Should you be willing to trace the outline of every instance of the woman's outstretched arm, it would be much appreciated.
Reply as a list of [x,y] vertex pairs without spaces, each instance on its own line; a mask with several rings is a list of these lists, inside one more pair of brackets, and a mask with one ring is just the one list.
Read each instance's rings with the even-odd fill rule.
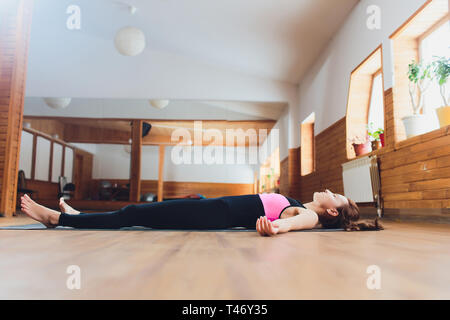
[[318,221],[318,215],[313,211],[309,209],[300,208],[296,208],[300,213],[292,217],[282,219],[278,219],[271,222],[266,217],[262,217],[258,219],[256,224],[256,228],[259,234],[263,236],[270,236],[281,233],[285,233],[290,231],[299,230],[312,229],[317,225]]

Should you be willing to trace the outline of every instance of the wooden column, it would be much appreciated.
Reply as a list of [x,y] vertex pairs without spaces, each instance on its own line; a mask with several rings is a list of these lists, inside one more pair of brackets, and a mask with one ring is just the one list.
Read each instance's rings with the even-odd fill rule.
[[0,6],[0,184],[0,214],[9,217],[13,215],[15,211],[17,192],[18,169],[19,161],[25,89],[29,39],[33,0],[2,0]]
[[131,150],[130,169],[130,192],[129,201],[140,201],[141,187],[141,164],[142,142],[142,120],[132,120],[132,132],[131,136],[132,140]]
[[159,148],[159,162],[158,181],[158,185],[157,198],[158,202],[163,201],[163,175],[164,161],[165,151],[165,147],[164,145],[160,145]]

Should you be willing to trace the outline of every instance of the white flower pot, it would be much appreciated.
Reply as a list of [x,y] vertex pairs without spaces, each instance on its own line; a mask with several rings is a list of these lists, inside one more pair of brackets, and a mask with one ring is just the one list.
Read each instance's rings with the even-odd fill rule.
[[402,118],[402,120],[404,124],[407,137],[408,138],[418,135],[420,135],[428,132],[434,130],[434,124],[432,120],[428,115],[424,114],[420,114],[416,115],[409,116]]

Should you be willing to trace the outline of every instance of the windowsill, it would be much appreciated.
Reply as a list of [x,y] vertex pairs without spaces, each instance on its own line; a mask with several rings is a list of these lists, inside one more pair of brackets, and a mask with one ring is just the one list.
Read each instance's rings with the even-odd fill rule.
[[302,174],[300,175],[302,179],[303,178],[304,178],[312,175],[317,171],[314,171],[307,174],[303,175]]
[[350,161],[358,159],[369,156],[376,155],[380,155],[387,152],[389,150],[385,147],[387,146],[385,146],[379,149],[375,150],[374,150],[368,153],[356,156],[352,158],[347,158],[348,161]]
[[430,140],[436,139],[443,136],[450,135],[450,125],[445,127],[441,128],[419,135],[400,141],[396,143],[394,148],[388,148],[385,146],[381,148],[362,155],[351,158],[346,159],[350,161],[354,160],[368,156],[377,155],[381,155],[387,152],[402,149],[412,145],[423,143]]
[[407,147],[411,145],[418,144],[431,140],[438,138],[443,136],[450,135],[450,125],[445,127],[444,127],[419,135],[409,138],[406,139],[395,143],[395,148],[393,149],[398,150]]

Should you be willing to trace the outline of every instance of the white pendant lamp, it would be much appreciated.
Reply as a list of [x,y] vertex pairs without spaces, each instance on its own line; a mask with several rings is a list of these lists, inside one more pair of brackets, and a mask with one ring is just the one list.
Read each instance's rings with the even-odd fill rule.
[[54,109],[61,109],[65,108],[70,104],[71,100],[71,98],[52,97],[47,97],[45,98],[44,99],[45,103],[50,107]]
[[128,26],[121,29],[116,33],[115,40],[115,47],[119,53],[125,56],[135,56],[140,54],[145,49],[146,43],[144,32],[140,29],[133,27]]
[[166,107],[169,103],[171,101],[167,100],[149,100],[149,103],[154,107],[158,109],[162,109]]

